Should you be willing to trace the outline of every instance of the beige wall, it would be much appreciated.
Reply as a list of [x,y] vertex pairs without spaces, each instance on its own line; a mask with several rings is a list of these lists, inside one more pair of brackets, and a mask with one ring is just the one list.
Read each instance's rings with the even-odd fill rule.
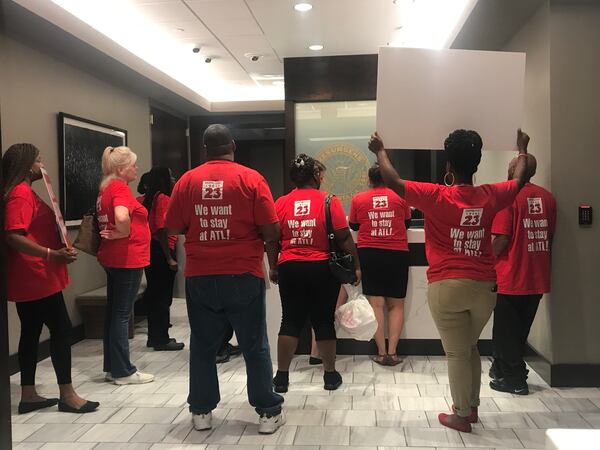
[[[30,142],[40,148],[44,163],[58,191],[58,161],[57,112],[63,112],[126,129],[128,133],[129,144],[138,155],[138,165],[141,173],[149,169],[151,164],[149,109],[149,100],[122,90],[89,74],[0,34],[0,96],[2,127],[2,150],[16,142]],[[65,291],[65,298],[74,325],[82,323],[74,303],[77,294],[105,285],[105,275],[95,259],[82,253],[79,260],[68,268],[72,283]],[[19,333],[19,321],[12,303],[9,308],[10,354],[16,353]],[[43,186],[37,182],[36,190],[44,199],[48,196],[42,192]]]
[[[525,88],[525,104],[524,118],[522,126],[531,136],[529,151],[538,159],[538,170],[533,182],[551,190],[551,176],[550,89],[550,10],[548,4],[544,4],[511,40],[506,45],[503,50],[508,51],[519,51],[527,53]],[[542,356],[551,361],[552,357],[552,336],[550,324],[550,313],[552,305],[552,298],[547,294],[541,303],[529,337],[529,342]],[[506,166],[507,160],[515,155],[512,154],[502,162]]]
[[588,228],[578,226],[577,214],[578,204],[588,202],[600,210],[600,150],[600,4],[575,0],[568,2],[551,0],[550,5],[551,126],[552,151],[552,187],[558,203],[558,219],[553,258],[552,329],[553,363],[577,363],[600,364],[600,296],[598,286],[600,278],[600,238],[597,213],[595,224]]

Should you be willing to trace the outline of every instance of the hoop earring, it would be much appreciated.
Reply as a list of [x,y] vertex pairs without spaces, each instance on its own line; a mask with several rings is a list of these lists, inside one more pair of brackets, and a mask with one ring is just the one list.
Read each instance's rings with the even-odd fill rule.
[[[446,173],[443,180],[445,185],[448,186],[453,186],[455,182],[455,177],[453,173],[451,172],[446,172]],[[452,181],[450,182],[449,183],[447,179],[448,175],[451,175],[452,177]]]

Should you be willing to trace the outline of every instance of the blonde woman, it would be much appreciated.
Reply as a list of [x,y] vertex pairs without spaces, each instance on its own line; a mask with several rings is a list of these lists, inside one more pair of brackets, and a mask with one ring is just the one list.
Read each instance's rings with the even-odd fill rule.
[[140,284],[144,267],[149,265],[151,235],[149,230],[147,210],[133,196],[128,186],[137,176],[136,155],[127,146],[107,147],[104,151],[102,159],[103,178],[96,204],[97,215],[102,239],[97,257],[107,274],[107,305],[104,332],[104,369],[107,381],[113,381],[116,385],[149,383],[155,376],[139,372],[131,362],[129,357],[128,328],[129,319]]

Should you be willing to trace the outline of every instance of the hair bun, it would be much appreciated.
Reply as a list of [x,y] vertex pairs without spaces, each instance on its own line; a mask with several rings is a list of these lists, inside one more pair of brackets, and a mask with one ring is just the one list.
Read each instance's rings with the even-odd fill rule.
[[305,162],[304,158],[303,158],[299,156],[299,158],[298,156],[294,162],[295,166],[300,169],[301,168],[305,166]]

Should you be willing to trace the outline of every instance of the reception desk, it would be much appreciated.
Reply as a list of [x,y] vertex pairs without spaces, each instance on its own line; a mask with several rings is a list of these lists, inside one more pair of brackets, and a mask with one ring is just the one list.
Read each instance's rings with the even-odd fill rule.
[[[425,234],[423,228],[411,228],[407,231],[410,250],[410,263],[408,288],[405,303],[405,324],[398,348],[399,354],[436,355],[443,354],[438,332],[431,316],[427,302],[427,280],[426,276],[427,264],[424,245],[425,241]],[[281,305],[278,287],[267,282],[266,298],[267,310],[267,326],[272,358],[276,361],[276,348],[277,336],[281,321]],[[375,352],[375,342],[360,342],[348,339],[339,339],[338,344],[338,354],[371,354]],[[481,337],[480,350],[482,354],[489,354],[492,325],[491,319],[484,329]],[[184,298],[184,280],[180,269],[176,289],[176,296]],[[179,240],[178,250],[179,260],[183,269],[184,251],[183,238]],[[308,332],[301,339],[300,351],[307,349]],[[265,254],[265,267],[268,267],[267,262]]]

